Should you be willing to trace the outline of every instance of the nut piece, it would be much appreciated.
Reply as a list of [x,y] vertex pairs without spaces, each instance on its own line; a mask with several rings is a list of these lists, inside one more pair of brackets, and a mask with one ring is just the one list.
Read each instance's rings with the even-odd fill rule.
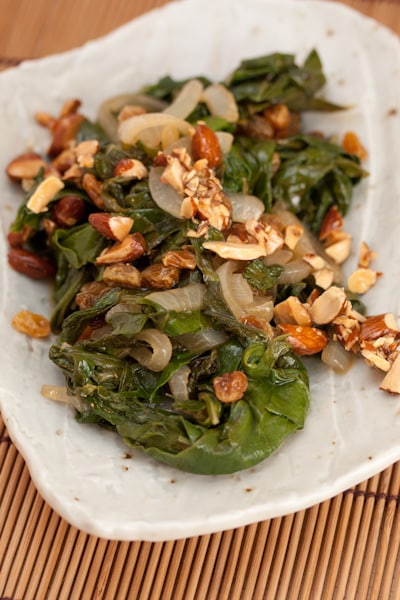
[[294,250],[298,242],[304,234],[304,229],[301,225],[297,224],[290,224],[285,228],[284,239],[285,244],[290,250]]
[[342,239],[336,242],[331,244],[327,247],[325,249],[326,254],[337,264],[343,264],[349,257],[351,249],[351,237],[347,236]]
[[71,227],[75,225],[85,217],[86,211],[86,202],[79,196],[71,194],[63,197],[55,203],[52,209],[52,218],[59,227]]
[[14,181],[20,181],[24,179],[33,179],[38,173],[41,168],[45,168],[47,164],[39,154],[31,152],[20,155],[16,157],[7,165],[6,170],[8,177]]
[[320,352],[324,349],[328,342],[328,335],[323,331],[314,327],[294,325],[293,324],[281,323],[278,327],[282,332],[288,335],[288,340],[293,347],[294,352],[299,355],[312,355]]
[[54,276],[55,272],[55,266],[47,259],[22,248],[15,247],[10,249],[8,256],[9,265],[16,271],[33,279],[43,279]]
[[274,319],[277,324],[284,323],[306,326],[311,326],[311,319],[309,311],[306,306],[304,306],[296,296],[291,296],[274,306]]
[[319,234],[319,240],[323,241],[334,231],[340,231],[343,226],[343,219],[338,207],[335,205],[329,209],[324,218],[322,222]]
[[241,371],[235,371],[231,373],[226,373],[213,379],[213,384],[214,392],[218,400],[223,403],[232,403],[241,399],[248,387],[248,380],[246,375]]
[[114,177],[122,177],[126,179],[142,179],[148,177],[148,171],[144,164],[140,161],[136,159],[130,158],[123,158],[115,165],[114,170]]
[[64,183],[57,177],[51,175],[45,179],[40,183],[27,202],[27,208],[37,214],[46,211],[49,203],[53,200],[55,196],[60,190],[64,188]]
[[317,271],[322,269],[325,267],[325,263],[324,259],[320,256],[314,253],[307,253],[302,256],[302,260],[303,260],[312,267],[313,270],[317,270]]
[[395,337],[399,337],[400,333],[397,324],[396,319],[393,313],[387,313],[379,315],[367,317],[361,325],[360,336],[360,340],[374,340],[383,336],[392,335]]
[[331,286],[315,299],[310,309],[311,318],[314,323],[319,325],[331,323],[345,308],[348,301],[345,293],[343,289],[336,286]]
[[94,155],[98,152],[100,144],[99,144],[98,140],[86,140],[78,144],[75,148],[75,153],[77,162],[80,167],[87,168],[92,168],[94,165]]
[[363,268],[363,267],[356,270],[349,276],[347,284],[350,291],[357,294],[362,294],[366,293],[369,289],[375,285],[377,278],[377,272],[369,268]]
[[388,392],[394,394],[400,394],[400,354],[395,360],[392,365],[389,371],[387,372],[380,385],[380,389]]
[[372,367],[375,367],[385,372],[389,371],[391,364],[387,359],[373,351],[366,349],[362,348],[360,351],[361,354],[365,359],[368,365]]
[[34,338],[42,338],[47,337],[51,334],[50,323],[46,318],[39,314],[34,313],[29,310],[22,310],[13,317],[12,322],[12,326],[19,332]]
[[213,252],[222,258],[236,260],[253,260],[261,257],[266,256],[266,249],[261,244],[245,244],[233,242],[217,241],[208,241],[203,243],[203,248],[204,248]]
[[376,252],[372,251],[366,242],[362,241],[361,243],[358,266],[360,267],[367,268],[369,267],[371,263],[377,256]]
[[128,235],[134,223],[133,219],[129,217],[115,215],[101,212],[103,213],[93,213],[89,215],[88,220],[91,225],[100,233],[106,237],[115,241],[123,241]]
[[109,286],[120,286],[137,289],[141,287],[141,273],[137,268],[130,264],[118,263],[118,264],[107,266],[103,273],[103,281]]
[[334,280],[334,273],[332,269],[328,268],[323,268],[319,270],[313,272],[316,285],[325,290],[327,290],[332,284]]
[[146,249],[146,243],[141,233],[128,234],[122,241],[117,242],[112,246],[103,250],[96,260],[96,264],[101,265],[107,265],[116,263],[133,261],[141,257],[144,253]]

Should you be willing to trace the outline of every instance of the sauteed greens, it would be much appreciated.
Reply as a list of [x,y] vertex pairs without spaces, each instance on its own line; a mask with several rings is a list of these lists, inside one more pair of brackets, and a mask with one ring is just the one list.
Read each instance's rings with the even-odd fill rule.
[[[353,188],[366,174],[357,155],[319,133],[302,131],[301,114],[307,110],[344,110],[318,95],[325,82],[318,53],[314,50],[300,67],[292,55],[278,53],[242,62],[225,83],[215,84],[204,77],[179,81],[166,77],[141,91],[106,101],[95,124],[80,113],[78,100],[67,103],[58,119],[42,114],[36,118],[51,131],[52,141],[47,158],[36,156],[37,165],[26,199],[10,229],[10,265],[30,277],[53,276],[55,305],[50,325],[57,338],[50,349],[50,358],[65,374],[68,400],[74,404],[78,420],[115,430],[131,446],[179,469],[202,474],[230,473],[256,465],[277,448],[290,433],[303,428],[310,402],[307,371],[299,356],[319,353],[330,342],[332,322],[323,319],[311,301],[327,292],[350,311],[351,303],[341,286],[339,267],[307,231],[318,237],[324,224],[335,216],[337,224],[349,209]],[[292,312],[286,322],[282,315],[290,305]],[[305,318],[300,322],[295,306]]]

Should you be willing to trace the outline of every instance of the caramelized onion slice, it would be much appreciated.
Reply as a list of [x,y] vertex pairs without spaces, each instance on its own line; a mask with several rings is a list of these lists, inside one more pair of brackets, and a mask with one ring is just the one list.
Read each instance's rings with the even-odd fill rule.
[[41,387],[41,395],[46,398],[54,401],[67,404],[72,406],[78,410],[82,410],[82,404],[80,399],[76,396],[70,394],[65,386],[59,386],[47,384],[43,384]]
[[221,285],[223,295],[226,302],[233,314],[238,319],[245,317],[248,312],[248,308],[253,300],[253,293],[248,283],[240,273],[236,273],[239,264],[235,261],[227,260],[217,270]]
[[307,278],[311,274],[312,270],[311,266],[300,258],[291,261],[283,265],[284,269],[278,280],[278,284],[293,284],[303,280]]
[[216,330],[212,328],[206,328],[201,331],[193,333],[182,334],[176,338],[177,342],[185,348],[189,350],[194,354],[199,354],[220,346],[227,340],[227,336],[224,332]]
[[177,401],[184,401],[188,400],[189,396],[188,389],[189,376],[191,371],[189,365],[182,365],[178,370],[173,373],[168,382],[169,387],[173,398]]
[[130,350],[129,354],[145,367],[155,372],[160,372],[167,366],[172,356],[172,345],[168,336],[159,330],[150,328],[142,331],[135,335],[134,341],[145,342],[150,347],[134,347]]
[[152,142],[153,148],[161,143],[163,128],[167,126],[175,126],[182,135],[191,135],[193,128],[187,121],[166,113],[155,112],[153,113],[148,113],[131,117],[119,123],[118,132],[119,138],[123,144],[135,144],[138,140],[142,140],[146,143],[149,143],[148,134],[148,130],[153,130],[154,136]]
[[173,310],[177,312],[181,312],[185,311],[189,312],[204,308],[204,297],[206,289],[204,284],[196,283],[191,283],[186,286],[169,290],[152,292],[146,296],[146,298],[158,304],[167,310]]
[[199,102],[200,102],[203,90],[203,85],[198,79],[192,79],[183,86],[172,103],[164,109],[163,113],[172,115],[181,119],[186,119],[189,114],[194,110]]
[[183,198],[173,187],[165,183],[160,179],[164,171],[164,167],[158,167],[152,166],[149,171],[149,189],[152,197],[157,206],[169,214],[181,220],[181,205]]
[[322,362],[331,368],[335,371],[339,373],[345,373],[351,368],[354,361],[354,354],[345,350],[345,349],[338,341],[330,340],[323,350],[321,354],[321,358]]
[[244,223],[249,220],[254,220],[258,221],[265,210],[263,202],[256,196],[243,193],[226,193],[226,195],[230,201],[232,206],[232,217],[234,222]]
[[154,98],[145,94],[132,94],[126,93],[108,99],[103,102],[98,109],[97,118],[98,123],[107,134],[111,140],[115,142],[118,141],[118,114],[124,106],[131,105],[136,105],[141,107],[147,111],[145,112],[157,112],[162,111],[165,107],[165,102]]
[[217,83],[213,83],[205,89],[202,95],[202,99],[212,115],[223,118],[230,122],[237,122],[239,118],[239,113],[236,101],[231,91],[226,88],[223,84]]

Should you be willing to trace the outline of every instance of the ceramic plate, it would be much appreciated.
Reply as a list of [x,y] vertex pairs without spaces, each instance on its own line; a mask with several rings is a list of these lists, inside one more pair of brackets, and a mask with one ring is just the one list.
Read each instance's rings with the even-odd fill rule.
[[[115,540],[165,540],[209,533],[291,513],[324,500],[364,480],[400,459],[400,398],[379,392],[380,374],[360,363],[341,377],[310,361],[312,405],[305,429],[292,435],[275,454],[257,467],[234,475],[211,477],[186,474],[157,463],[137,452],[130,452],[114,434],[77,423],[70,409],[40,397],[42,383],[63,383],[60,374],[47,357],[49,342],[28,339],[11,328],[12,315],[24,308],[50,315],[50,289],[14,273],[7,267],[5,235],[22,196],[3,174],[0,184],[0,206],[3,235],[0,241],[1,410],[10,435],[25,459],[36,486],[47,502],[70,523],[86,532]],[[339,136],[349,129],[356,130],[370,153],[366,167],[371,176],[357,188],[347,227],[354,235],[354,251],[347,268],[355,268],[360,241],[365,239],[378,254],[374,267],[384,275],[366,297],[370,314],[391,311],[398,315],[400,291],[400,146],[400,117],[397,109],[400,96],[400,51],[398,38],[375,22],[334,2],[301,0],[184,0],[153,11],[99,40],[68,53],[26,63],[0,75],[1,166],[26,148],[47,149],[48,135],[34,123],[33,114],[41,109],[56,115],[65,99],[81,97],[85,114],[93,118],[102,99],[155,81],[166,73],[178,78],[203,74],[220,81],[243,59],[276,51],[295,53],[300,62],[314,46],[320,53],[328,80],[325,93],[331,100],[350,107],[347,111],[328,116],[308,115],[309,126]]]

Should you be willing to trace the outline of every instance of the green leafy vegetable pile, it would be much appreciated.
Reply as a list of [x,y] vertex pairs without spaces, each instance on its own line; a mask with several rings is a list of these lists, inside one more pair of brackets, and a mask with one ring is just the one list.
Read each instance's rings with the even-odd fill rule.
[[[271,330],[235,316],[225,299],[218,274],[219,259],[202,245],[205,240],[223,240],[222,232],[210,226],[203,235],[198,221],[178,218],[160,208],[151,195],[148,179],[116,175],[116,165],[133,158],[150,170],[159,153],[141,141],[130,144],[111,141],[98,123],[81,118],[74,143],[97,139],[99,144],[91,165],[80,168],[80,179],[63,177],[65,186],[40,213],[30,211],[28,201],[46,174],[46,167],[40,171],[10,230],[14,234],[30,231],[24,242],[27,250],[55,264],[54,289],[55,309],[51,319],[52,330],[58,336],[50,351],[50,359],[63,370],[69,395],[75,398],[78,421],[113,429],[130,445],[163,462],[183,470],[203,474],[231,473],[258,464],[274,451],[290,433],[303,428],[310,404],[307,370],[284,335],[271,336]],[[233,94],[240,114],[237,123],[211,113],[204,101],[199,103],[185,120],[190,123],[204,122],[211,130],[234,134],[232,146],[214,170],[225,193],[247,193],[261,199],[268,214],[281,202],[316,234],[330,207],[337,206],[343,216],[349,210],[353,187],[366,175],[357,157],[319,134],[303,133],[299,124],[303,110],[337,110],[341,108],[317,96],[325,81],[318,55],[314,50],[300,67],[291,55],[278,53],[242,62],[224,86]],[[163,285],[153,285],[144,279],[139,287],[103,283],[105,266],[95,261],[110,245],[110,240],[91,224],[89,216],[100,212],[132,218],[132,232],[144,240],[145,250],[138,258],[125,261],[141,272],[160,262],[168,252],[186,250],[197,260],[195,269],[179,268],[177,277],[162,293],[200,285],[204,298],[195,308],[167,308],[151,294]],[[291,294],[308,294],[316,284],[310,277],[296,287],[278,284],[284,267],[258,260],[244,262],[243,277],[255,295],[275,296],[281,300]],[[168,337],[172,354],[162,370],[153,370],[137,357],[136,350],[149,352],[148,343],[139,335],[153,329]],[[73,195],[84,201],[85,217],[70,226],[54,226],[53,206],[63,198]],[[239,400],[224,402],[217,397],[214,384],[215,378],[239,372],[244,373],[247,385]],[[169,105],[187,82],[166,77],[140,93]],[[266,132],[270,126],[265,116],[270,108],[282,105],[289,111],[290,121],[285,130]],[[219,341],[206,350],[195,347],[198,335],[207,330]],[[82,174],[90,175],[99,185],[100,204],[88,185],[82,185]],[[173,393],[170,383],[173,375],[184,382],[185,393]],[[210,82],[201,76],[204,86]]]

